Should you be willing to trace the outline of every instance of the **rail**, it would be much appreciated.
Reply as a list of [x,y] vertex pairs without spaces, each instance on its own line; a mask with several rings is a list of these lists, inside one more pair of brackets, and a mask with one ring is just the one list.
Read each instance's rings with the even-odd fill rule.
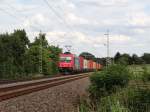
[[92,73],[85,73],[76,75],[65,76],[53,78],[42,79],[30,81],[20,82],[8,84],[2,85],[0,87],[0,102],[8,99],[23,95],[38,91],[49,88],[63,84],[69,82],[80,79],[87,77]]

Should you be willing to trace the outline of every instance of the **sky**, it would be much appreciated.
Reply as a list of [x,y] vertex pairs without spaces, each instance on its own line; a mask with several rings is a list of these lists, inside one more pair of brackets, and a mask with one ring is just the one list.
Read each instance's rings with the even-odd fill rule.
[[150,0],[0,0],[0,33],[11,32],[15,29],[25,29],[30,40],[32,42],[39,33],[41,31],[46,34],[46,37],[50,45],[58,45],[65,50],[65,45],[71,45],[71,52],[78,55],[82,52],[89,52],[93,54],[97,57],[103,57],[107,55],[107,51],[106,44],[107,40],[106,36],[107,30],[109,30],[110,46],[110,55],[114,56],[118,51],[122,53],[128,53],[132,54],[135,53],[141,55],[145,52],[150,52],[150,36]]

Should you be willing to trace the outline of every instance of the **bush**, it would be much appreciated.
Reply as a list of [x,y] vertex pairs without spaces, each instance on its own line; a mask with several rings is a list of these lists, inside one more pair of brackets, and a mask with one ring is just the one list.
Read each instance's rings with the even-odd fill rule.
[[90,78],[91,82],[91,84],[89,88],[90,96],[95,99],[99,99],[100,97],[108,95],[116,91],[117,87],[123,87],[127,85],[129,80],[129,74],[130,74],[127,68],[123,66],[117,65],[113,65],[109,67],[108,68],[103,70],[104,71],[94,73]]
[[117,97],[112,95],[112,96],[105,97],[101,99],[101,102],[98,108],[98,112],[128,112],[128,109],[126,108],[122,105],[121,104]]
[[80,100],[79,105],[79,112],[91,112],[91,111],[90,107],[85,99],[81,99],[83,100]]
[[150,91],[149,89],[145,89],[139,88],[141,89],[133,89],[129,91],[128,91],[127,95],[126,100],[124,103],[124,105],[132,112],[136,112],[134,111],[139,112],[149,112],[150,110]]
[[146,67],[143,67],[143,74],[142,72],[143,76],[142,78],[143,80],[144,81],[150,81],[150,73]]
[[123,107],[125,106],[121,104],[117,96],[113,95],[109,96],[108,96],[100,99],[100,102],[98,102],[95,104],[94,105],[88,102],[88,100],[81,100],[79,106],[79,111],[82,112],[129,112],[128,110],[130,109]]

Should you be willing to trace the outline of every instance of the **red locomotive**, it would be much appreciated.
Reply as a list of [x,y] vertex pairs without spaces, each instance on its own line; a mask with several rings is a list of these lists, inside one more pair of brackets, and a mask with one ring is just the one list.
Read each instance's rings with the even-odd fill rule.
[[68,53],[62,53],[64,54],[60,54],[59,70],[62,72],[68,73],[77,72],[85,72],[89,71],[100,70],[102,66],[100,66],[102,65],[98,63],[93,61],[94,60],[90,60],[84,59],[85,58],[79,56],[79,57],[74,54]]

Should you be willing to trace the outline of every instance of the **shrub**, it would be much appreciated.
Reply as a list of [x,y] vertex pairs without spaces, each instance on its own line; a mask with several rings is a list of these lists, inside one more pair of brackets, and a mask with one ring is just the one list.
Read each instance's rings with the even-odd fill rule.
[[111,94],[111,93],[116,91],[117,87],[123,87],[127,85],[129,80],[129,74],[130,74],[127,68],[123,66],[117,65],[113,65],[109,67],[108,68],[103,70],[104,71],[94,73],[90,78],[91,82],[91,84],[89,88],[90,96],[93,98],[97,100],[98,99],[103,96],[105,96]]
[[80,101],[79,107],[79,111],[82,112],[129,112],[127,107],[126,109],[124,106],[124,105],[121,104],[117,96],[113,95],[109,96],[108,96],[100,99],[100,102],[98,102],[95,104],[94,105],[87,102],[89,101],[85,100]]
[[150,110],[150,91],[149,89],[145,89],[139,88],[141,89],[133,89],[129,91],[128,91],[126,99],[126,103],[125,101],[124,104],[131,112],[136,112],[134,111],[139,112],[149,112]]
[[90,112],[90,108],[89,105],[88,105],[86,100],[84,99],[85,100],[82,99],[79,103],[79,112]]
[[143,74],[142,72],[143,76],[142,78],[143,80],[144,81],[150,81],[150,73],[146,67],[143,67]]
[[121,104],[117,97],[112,95],[113,96],[108,96],[101,99],[101,102],[98,108],[98,112],[128,112],[128,109],[126,108],[122,105]]

